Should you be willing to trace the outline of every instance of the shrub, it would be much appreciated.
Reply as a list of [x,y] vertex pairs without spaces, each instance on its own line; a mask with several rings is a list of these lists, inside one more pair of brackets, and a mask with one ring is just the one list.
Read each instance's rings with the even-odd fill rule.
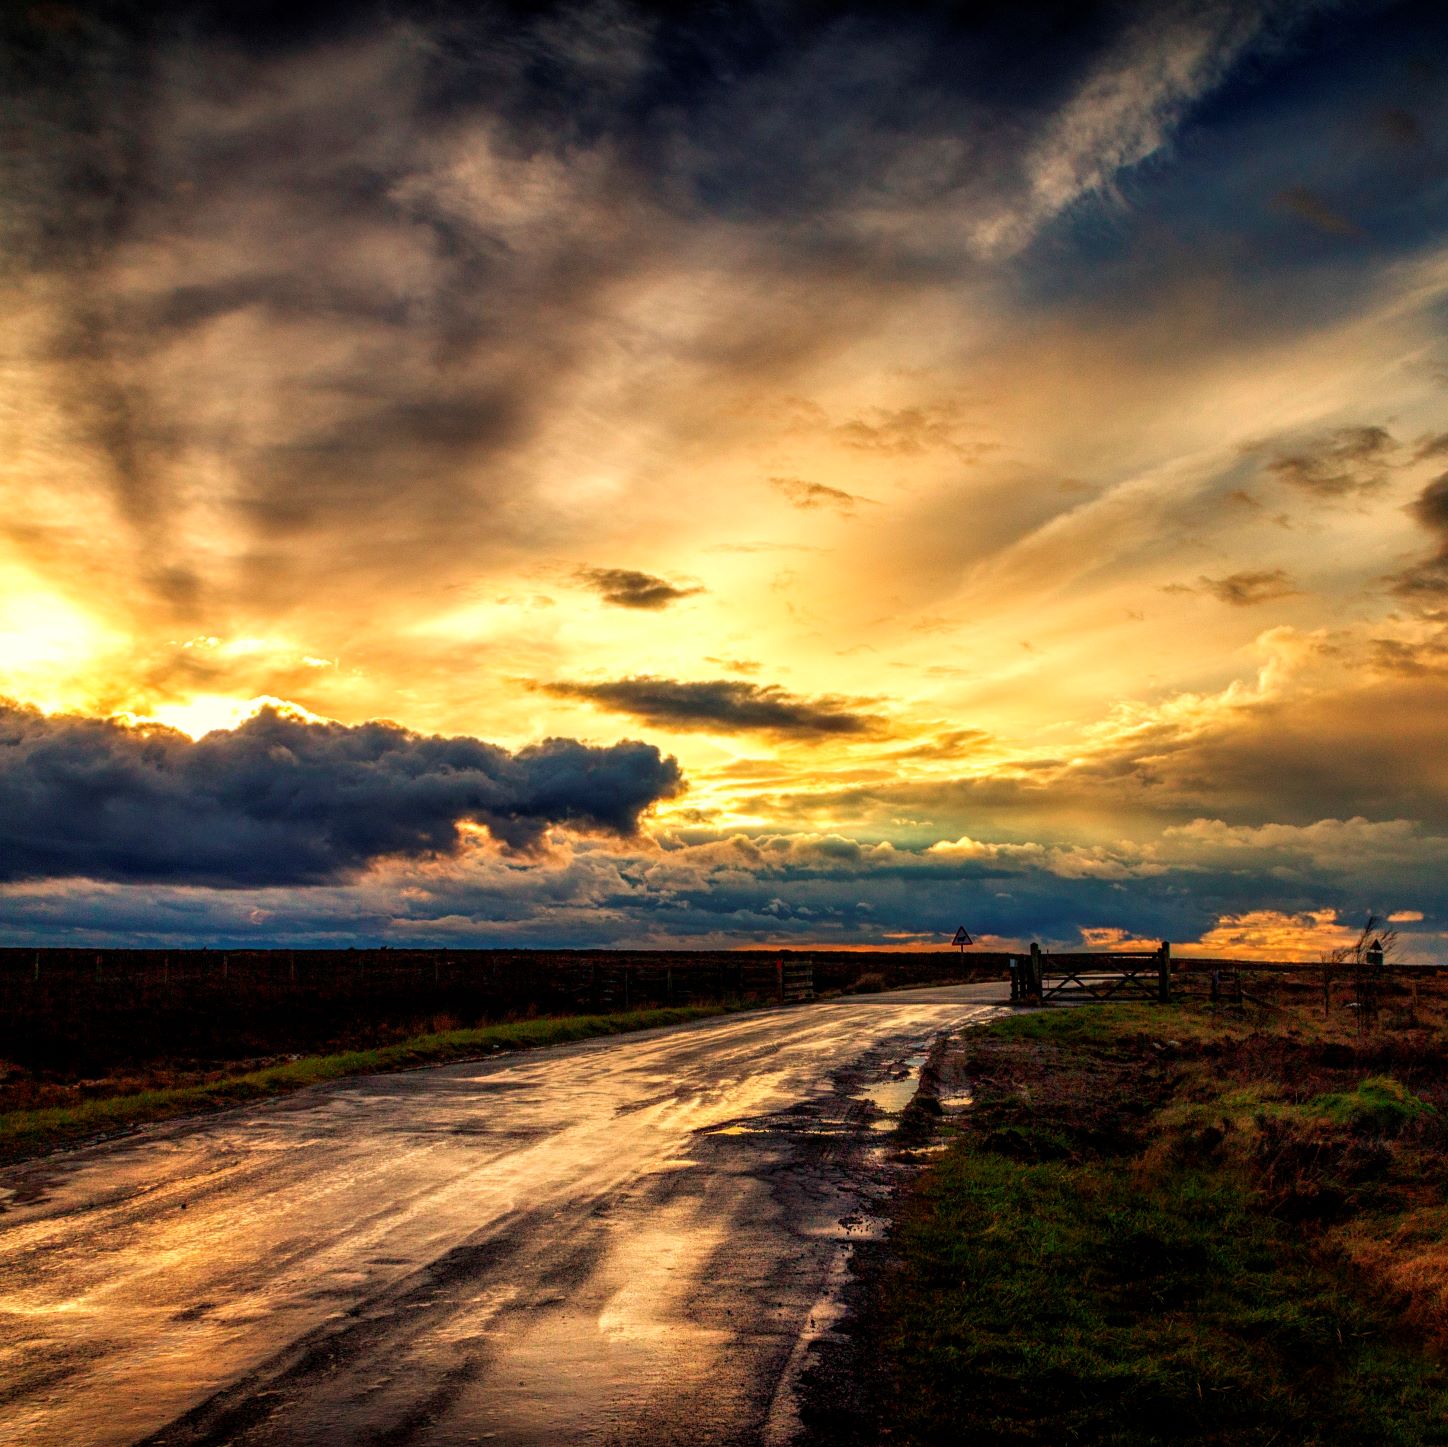
[[1423,1115],[1436,1115],[1434,1107],[1411,1092],[1400,1082],[1389,1076],[1375,1076],[1362,1080],[1352,1091],[1321,1095],[1309,1104],[1309,1110],[1365,1136],[1395,1136]]

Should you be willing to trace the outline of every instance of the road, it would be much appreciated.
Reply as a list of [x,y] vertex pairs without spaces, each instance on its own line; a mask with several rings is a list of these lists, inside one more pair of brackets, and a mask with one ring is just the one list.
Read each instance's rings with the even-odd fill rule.
[[890,1126],[914,1087],[909,1071],[939,1034],[991,1014],[1002,985],[923,989],[829,1001],[406,1074],[357,1078],[215,1116],[152,1127],[131,1137],[0,1172],[0,1443],[31,1447],[119,1447],[123,1444],[286,1444],[785,1443],[792,1433],[792,1385],[814,1334],[825,1328],[849,1245],[890,1179]]

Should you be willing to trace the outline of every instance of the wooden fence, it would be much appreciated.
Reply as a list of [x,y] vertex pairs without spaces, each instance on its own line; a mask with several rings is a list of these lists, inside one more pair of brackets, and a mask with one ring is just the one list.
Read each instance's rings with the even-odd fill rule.
[[[59,1060],[102,1062],[179,1055],[206,1058],[300,1050],[388,1033],[400,1025],[422,1029],[538,1015],[606,1012],[714,1002],[789,1003],[813,999],[818,988],[843,989],[869,964],[843,952],[822,952],[821,958],[782,951],[717,952],[497,951],[438,949],[230,950],[0,949],[0,1059],[38,1065]],[[960,972],[954,957],[941,953],[901,962],[901,983]]]
[[1068,1003],[1128,997],[1145,998],[1165,1003],[1184,998],[1204,998],[1221,1003],[1241,1003],[1250,998],[1254,982],[1272,981],[1275,988],[1319,991],[1324,1012],[1347,1005],[1361,1011],[1375,1009],[1380,993],[1400,989],[1415,992],[1423,981],[1448,981],[1448,964],[1370,964],[1352,961],[1267,961],[1175,955],[1165,941],[1154,951],[1060,953],[1044,951],[1033,942],[1029,955],[1010,958],[1011,1002],[1018,1004]]

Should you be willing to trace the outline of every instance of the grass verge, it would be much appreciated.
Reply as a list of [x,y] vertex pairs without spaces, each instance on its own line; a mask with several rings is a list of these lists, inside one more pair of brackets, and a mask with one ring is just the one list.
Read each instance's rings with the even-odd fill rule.
[[607,1014],[541,1018],[419,1035],[374,1049],[307,1056],[272,1066],[195,1083],[103,1096],[63,1106],[0,1113],[0,1161],[13,1161],[146,1123],[267,1098],[344,1077],[396,1071],[486,1056],[494,1052],[535,1048],[691,1021],[723,1013],[730,1007],[715,1005],[664,1008]]
[[[1448,1378],[1442,1352],[1448,1295],[1445,1209],[1448,1081],[1440,1030],[1431,1026],[1387,1039],[1323,1041],[1320,1025],[1299,1029],[1288,1014],[1246,1020],[1189,1009],[1126,1005],[1014,1017],[963,1038],[945,1064],[948,1088],[974,1091],[974,1105],[954,1118],[955,1138],[902,1202],[890,1240],[862,1271],[850,1363],[815,1381],[813,1420],[818,1441],[923,1443],[1318,1444],[1448,1443]],[[840,1408],[839,1381],[861,1379],[852,1403]]]

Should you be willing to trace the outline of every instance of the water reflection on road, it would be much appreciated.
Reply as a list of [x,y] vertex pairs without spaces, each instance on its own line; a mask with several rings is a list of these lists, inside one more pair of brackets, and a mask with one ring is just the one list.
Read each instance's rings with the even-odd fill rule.
[[752,1014],[486,1062],[344,1082],[198,1122],[178,1123],[0,1175],[0,1443],[28,1447],[155,1443],[743,1442],[788,1429],[776,1395],[848,1235],[879,1178],[878,1109],[898,1110],[913,1088],[909,1064],[939,1033],[984,1015],[999,986],[917,990]]

